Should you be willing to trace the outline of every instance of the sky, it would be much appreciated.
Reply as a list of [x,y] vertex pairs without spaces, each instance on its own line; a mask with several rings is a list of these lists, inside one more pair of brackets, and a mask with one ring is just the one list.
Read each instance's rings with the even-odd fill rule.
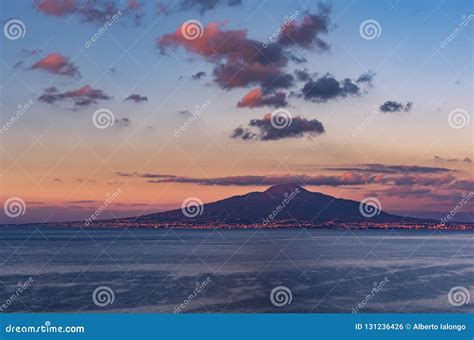
[[[473,170],[473,77],[474,7],[471,1],[316,1],[187,0],[161,1],[5,0],[0,5],[4,32],[1,42],[0,198],[4,204],[0,223],[40,222],[85,219],[108,202],[100,218],[138,215],[180,207],[187,198],[194,197],[205,203],[253,191],[262,191],[274,184],[293,182],[314,191],[355,200],[376,198],[383,210],[399,213],[448,212],[474,189]],[[20,215],[12,217],[5,206],[10,202],[20,202]],[[464,212],[474,212],[471,201]]]

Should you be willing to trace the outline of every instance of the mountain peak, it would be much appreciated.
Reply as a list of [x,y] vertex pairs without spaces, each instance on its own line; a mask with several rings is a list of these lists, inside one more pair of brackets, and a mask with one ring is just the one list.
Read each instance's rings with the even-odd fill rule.
[[248,194],[234,196],[218,201],[205,204],[198,214],[190,218],[181,209],[141,216],[133,221],[140,223],[153,223],[157,225],[195,227],[199,226],[264,225],[270,224],[277,226],[281,223],[291,223],[300,225],[302,223],[306,226],[328,226],[323,223],[348,223],[364,221],[382,222],[394,221],[399,222],[401,217],[390,215],[382,211],[377,215],[370,217],[361,214],[359,202],[337,198],[320,193],[309,191],[294,183],[283,183],[269,187],[265,192],[252,192]]
[[282,184],[279,184],[272,186],[265,191],[265,193],[267,193],[271,195],[280,195],[289,194],[293,192],[299,192],[306,191],[304,188],[294,183],[286,183]]

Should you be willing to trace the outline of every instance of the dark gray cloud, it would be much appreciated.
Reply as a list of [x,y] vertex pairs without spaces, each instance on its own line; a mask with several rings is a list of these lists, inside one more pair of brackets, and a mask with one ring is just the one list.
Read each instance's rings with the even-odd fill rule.
[[98,25],[102,25],[108,20],[117,20],[121,17],[121,23],[125,20],[132,21],[137,25],[141,23],[144,13],[141,2],[137,0],[119,1],[109,0],[87,0],[83,1],[65,0],[34,0],[37,10],[46,15],[59,17],[77,15],[82,22],[93,23]]
[[241,127],[235,128],[230,138],[248,140],[257,140],[266,141],[283,139],[288,138],[300,138],[305,136],[312,137],[325,133],[324,125],[316,119],[311,120],[298,116],[292,118],[291,122],[287,127],[278,128],[278,124],[272,123],[272,119],[270,114],[266,114],[263,119],[252,119],[246,128]]
[[331,7],[321,4],[320,4],[318,14],[311,14],[307,13],[301,22],[291,21],[283,26],[282,32],[279,36],[278,42],[283,46],[293,46],[293,45],[308,49],[316,49],[322,51],[328,51],[330,47],[328,43],[320,38],[320,35],[329,33],[330,19],[329,15],[331,11]]
[[206,75],[206,73],[202,71],[200,71],[198,72],[191,76],[193,77],[190,77],[194,80],[198,80],[202,78]]
[[126,127],[131,126],[131,120],[128,118],[118,118],[114,120],[114,125],[118,127]]
[[462,190],[465,192],[474,192],[474,180],[472,179],[465,179],[461,180],[457,180],[451,184],[451,188],[456,189]]
[[238,62],[232,63],[221,64],[215,67],[213,71],[214,79],[215,83],[224,89],[230,90],[231,89],[241,87],[258,86],[262,88],[265,92],[269,92],[280,89],[288,89],[294,85],[294,76],[288,73],[282,73],[282,70],[274,65],[267,64],[263,66],[256,63],[255,64],[244,62]]
[[366,83],[370,85],[371,86],[373,86],[373,81],[376,75],[376,73],[370,70],[359,76],[359,77],[356,81],[356,83]]
[[463,190],[463,192],[474,190],[474,181],[470,180],[458,180],[453,176],[449,175],[439,176],[430,176],[408,175],[402,176],[392,174],[388,175],[348,172],[338,175],[321,175],[313,176],[305,174],[286,174],[270,176],[253,175],[237,176],[231,176],[212,178],[199,178],[156,173],[118,172],[115,174],[120,177],[138,177],[146,179],[149,183],[189,183],[202,185],[241,186],[270,185],[289,183],[297,183],[303,185],[326,186],[351,186],[351,189],[356,189],[360,186],[373,185],[381,185],[386,187],[380,192],[383,193],[389,189],[387,196],[403,195],[407,196],[428,194],[429,190],[436,189],[442,187],[448,190]]
[[406,173],[427,174],[435,174],[442,173],[453,172],[453,170],[446,168],[439,167],[435,167],[400,165],[369,164],[362,164],[360,165],[344,167],[331,167],[325,168],[325,170],[338,171],[352,171],[368,173],[400,174]]
[[146,96],[142,96],[138,94],[133,94],[129,96],[124,100],[127,101],[132,101],[136,103],[142,102],[144,101],[148,101],[148,98]]
[[243,5],[241,0],[179,0],[172,2],[159,1],[157,4],[157,10],[159,14],[166,15],[179,12],[190,10],[196,10],[202,15],[218,7],[225,6],[234,7]]
[[297,80],[305,82],[309,81],[311,79],[311,75],[309,73],[306,69],[304,70],[300,70],[296,69],[294,72],[297,79]]
[[61,92],[55,87],[49,87],[45,89],[42,95],[38,99],[39,101],[50,104],[54,104],[58,102],[71,102],[76,109],[82,107],[88,106],[96,103],[100,100],[110,100],[111,97],[99,89],[93,89],[91,86],[87,85],[78,89],[69,91]]
[[383,190],[383,194],[384,196],[393,197],[399,197],[404,198],[408,197],[423,198],[427,197],[428,198],[430,197],[432,193],[432,189],[422,188],[401,188],[394,187]]
[[97,203],[100,201],[94,200],[78,200],[76,201],[67,201],[67,203],[76,204],[86,204],[93,203]]
[[438,162],[459,162],[472,163],[472,159],[468,157],[463,158],[465,159],[451,158],[445,158],[438,156],[434,156],[435,161]]
[[332,99],[336,99],[351,96],[358,96],[362,93],[361,89],[356,82],[348,78],[346,78],[341,81],[336,80],[333,75],[329,74],[329,73],[315,80],[310,80],[306,82],[299,96],[302,96],[306,100],[313,102],[325,102]]
[[451,184],[455,181],[455,177],[451,175],[440,176],[436,177],[409,175],[405,175],[397,177],[392,179],[391,183],[398,186],[412,186],[416,185],[421,186],[445,186]]
[[20,67],[24,65],[25,62],[21,60],[17,62],[13,65],[13,67],[15,70],[20,68]]
[[188,116],[192,115],[192,113],[188,110],[180,110],[176,112],[181,115]]
[[352,177],[346,176],[322,176],[294,175],[287,174],[271,176],[257,176],[253,175],[245,176],[232,176],[216,178],[199,178],[159,174],[155,174],[125,173],[119,172],[115,175],[128,177],[133,176],[150,179],[147,182],[154,183],[166,183],[170,182],[181,183],[191,183],[203,185],[239,186],[272,185],[290,183],[298,183],[304,185],[310,185],[321,186],[325,185],[329,186],[356,185],[366,184],[371,179],[367,176],[356,176]]
[[307,59],[303,57],[299,56],[297,56],[289,52],[289,59],[292,61],[296,64],[302,64],[307,62]]
[[403,112],[408,112],[412,109],[413,103],[408,101],[405,105],[399,102],[388,100],[383,103],[379,108],[381,112],[389,113],[400,112],[405,111]]

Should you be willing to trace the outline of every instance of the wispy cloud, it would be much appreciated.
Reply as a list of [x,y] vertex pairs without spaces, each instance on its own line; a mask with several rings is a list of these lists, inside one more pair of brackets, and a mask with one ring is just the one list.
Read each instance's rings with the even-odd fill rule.
[[61,92],[55,87],[50,87],[45,89],[43,93],[39,96],[38,100],[42,102],[50,104],[54,104],[58,102],[71,102],[76,109],[82,107],[88,106],[96,103],[100,100],[108,100],[112,98],[100,89],[95,89],[88,85],[86,85],[78,89],[62,92]]
[[353,166],[331,167],[324,168],[325,170],[338,171],[352,171],[370,173],[402,174],[408,174],[412,173],[423,174],[431,174],[452,172],[455,171],[448,168],[438,167],[431,167],[411,165],[391,165],[377,164],[364,164]]
[[136,103],[145,102],[143,101],[148,101],[148,98],[146,96],[142,96],[138,94],[131,94],[131,95],[127,97],[124,101],[132,101]]
[[465,159],[453,158],[445,158],[438,156],[434,156],[435,161],[438,162],[459,162],[472,163],[472,159],[468,157],[463,158]]

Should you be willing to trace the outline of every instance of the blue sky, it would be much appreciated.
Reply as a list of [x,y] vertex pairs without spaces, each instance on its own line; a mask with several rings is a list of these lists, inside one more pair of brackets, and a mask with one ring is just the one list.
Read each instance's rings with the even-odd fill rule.
[[[212,57],[193,52],[189,42],[176,40],[163,51],[159,47],[161,37],[174,34],[187,20],[198,20],[204,28],[204,40],[208,37],[210,24],[218,22],[219,32],[244,31],[248,40],[264,42],[284,23],[285,17],[296,13],[296,29],[310,14],[319,15],[319,3],[312,1],[242,1],[229,7],[229,1],[220,1],[215,8],[201,13],[196,2],[180,0],[167,2],[147,1],[84,2],[79,0],[53,1],[2,1],[2,21],[5,25],[12,19],[20,20],[26,27],[25,37],[14,40],[2,36],[1,61],[1,123],[5,126],[15,114],[18,106],[32,100],[34,104],[1,137],[4,198],[15,196],[51,207],[63,207],[69,200],[100,201],[114,183],[125,186],[122,204],[141,203],[155,209],[176,205],[197,190],[205,202],[265,186],[253,185],[214,188],[184,183],[150,184],[139,175],[149,173],[198,178],[219,178],[228,176],[271,175],[343,176],[322,170],[327,166],[369,164],[432,166],[447,168],[456,179],[444,187],[431,187],[419,209],[446,210],[464,190],[472,190],[472,161],[473,142],[472,123],[459,129],[449,126],[448,116],[455,109],[472,120],[472,73],[473,7],[470,1],[335,1],[324,3],[330,8],[328,31],[315,34],[331,47],[321,52],[313,46],[282,45],[284,52],[307,60],[300,64],[285,59],[281,70],[289,74],[305,69],[313,82],[328,74],[340,83],[345,77],[355,84],[359,76],[372,71],[371,83],[357,83],[360,88],[356,94],[346,94],[319,101],[305,99],[302,89],[306,81],[295,81],[292,86],[264,92],[264,98],[284,91],[287,103],[281,107],[290,112],[296,129],[298,123],[314,126],[316,121],[324,126],[324,133],[314,130],[282,130],[275,140],[265,140],[265,130],[252,125],[252,119],[268,128],[264,116],[278,108],[265,105],[239,108],[237,104],[246,94],[260,86],[257,82],[224,90],[215,80],[213,74],[219,63]],[[406,210],[421,198],[419,191],[397,196],[392,184],[385,186],[378,182],[360,186],[319,186],[313,189],[338,196],[359,199],[377,192],[391,210]],[[52,86],[59,95],[87,85],[108,97],[79,107],[61,95],[52,103],[40,99]],[[85,44],[107,20],[101,16],[93,23],[87,15],[95,9],[104,10],[109,2],[124,13],[88,49]],[[50,54],[59,55],[78,70],[80,77],[57,74],[40,63]],[[411,109],[380,113],[355,139],[352,132],[386,101],[409,105]],[[109,109],[117,120],[112,128],[98,129],[91,123],[94,112],[100,109]],[[360,34],[360,25],[367,20],[376,21],[380,28],[379,36],[368,41]],[[198,118],[189,120],[196,107],[212,102]],[[461,25],[467,23],[444,48],[440,44]],[[250,133],[251,138],[231,137],[238,127]],[[133,94],[148,98],[137,103],[126,98]],[[178,139],[174,132],[185,124],[190,124]],[[206,72],[198,81],[190,78],[198,72]],[[137,173],[128,177],[118,176],[116,172]],[[460,188],[455,181],[469,181],[466,187]],[[158,11],[165,6],[168,13]]]

